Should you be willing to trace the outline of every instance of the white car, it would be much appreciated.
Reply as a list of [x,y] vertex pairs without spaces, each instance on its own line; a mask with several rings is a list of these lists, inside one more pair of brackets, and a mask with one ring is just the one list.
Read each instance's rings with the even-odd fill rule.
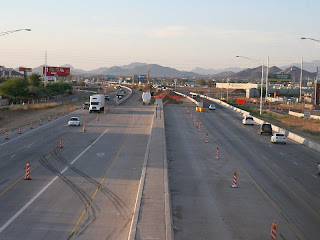
[[68,122],[68,126],[80,126],[80,121],[78,117],[71,117],[69,121]]
[[286,142],[287,140],[285,135],[281,133],[273,133],[273,135],[271,137],[271,141],[273,144],[276,143],[281,143],[286,144]]
[[250,115],[245,115],[242,121],[243,125],[254,125],[254,121],[252,116]]
[[215,110],[216,108],[214,104],[210,104],[209,107],[210,110]]

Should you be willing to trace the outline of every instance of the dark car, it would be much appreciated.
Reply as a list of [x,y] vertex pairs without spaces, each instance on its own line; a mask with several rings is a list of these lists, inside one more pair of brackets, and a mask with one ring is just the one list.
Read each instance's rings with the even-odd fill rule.
[[263,134],[268,134],[272,135],[272,128],[271,124],[268,123],[264,123],[260,125],[258,132],[258,134],[262,135]]
[[85,102],[84,104],[83,102],[83,109],[89,109],[90,103],[89,102]]
[[105,100],[108,100],[109,102],[110,98],[109,95],[105,95]]

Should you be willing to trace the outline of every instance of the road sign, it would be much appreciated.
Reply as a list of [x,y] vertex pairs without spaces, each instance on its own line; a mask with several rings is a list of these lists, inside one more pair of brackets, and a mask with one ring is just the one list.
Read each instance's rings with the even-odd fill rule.
[[177,83],[177,79],[175,77],[174,81],[175,85]]
[[304,118],[306,119],[310,119],[311,115],[311,110],[306,110],[305,108],[304,113]]
[[280,74],[269,74],[268,76],[269,80],[267,81],[272,82],[290,82],[291,80],[291,76],[290,74],[286,74],[283,72]]

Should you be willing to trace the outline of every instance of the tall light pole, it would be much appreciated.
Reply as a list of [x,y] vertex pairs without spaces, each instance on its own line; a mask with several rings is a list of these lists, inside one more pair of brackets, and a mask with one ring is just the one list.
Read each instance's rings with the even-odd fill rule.
[[320,42],[320,40],[315,39],[306,37],[301,37],[302,40],[310,40],[318,42]]
[[17,32],[22,31],[31,31],[31,29],[16,29],[18,30],[13,30],[2,32],[0,32],[0,36],[2,36]]
[[264,62],[259,60],[246,57],[242,56],[235,56],[238,57],[243,58],[251,61],[260,63],[262,65],[262,69],[261,84],[261,89],[260,104],[260,116],[262,113],[262,107],[263,91],[263,87],[264,71]]

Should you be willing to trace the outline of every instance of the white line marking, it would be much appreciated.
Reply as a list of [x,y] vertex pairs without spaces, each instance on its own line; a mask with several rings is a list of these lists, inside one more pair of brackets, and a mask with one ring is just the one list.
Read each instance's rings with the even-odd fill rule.
[[280,153],[281,155],[285,155],[281,152]]
[[10,157],[11,158],[12,158],[17,155],[15,154]]
[[[0,233],[1,233],[18,217],[43,193],[44,192],[58,179],[58,176],[56,176],[41,190],[24,206],[7,221],[0,229]],[[83,151],[69,164],[72,165],[85,153],[85,152],[91,148],[93,144],[97,142],[109,129],[106,129],[98,138]],[[58,174],[61,175],[70,167],[66,167]]]
[[293,161],[294,164],[298,165],[299,164]]
[[268,146],[272,148],[272,145],[268,145]]
[[319,178],[313,174],[310,175],[314,176],[312,177]]

